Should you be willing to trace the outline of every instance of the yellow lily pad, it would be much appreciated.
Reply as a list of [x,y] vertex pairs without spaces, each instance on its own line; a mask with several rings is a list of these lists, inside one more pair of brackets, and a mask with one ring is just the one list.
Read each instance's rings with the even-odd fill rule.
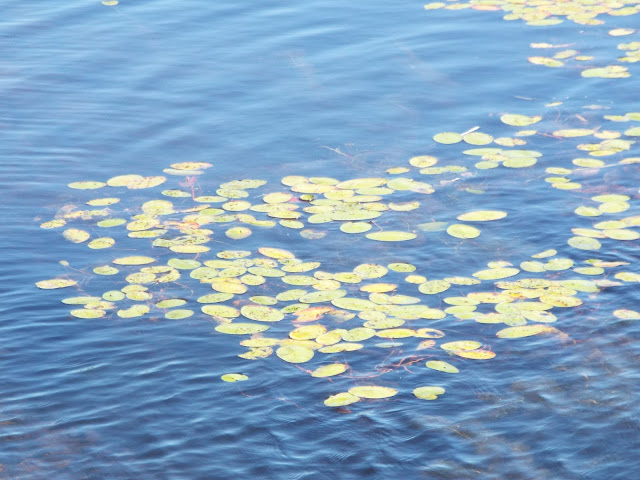
[[264,305],[246,305],[241,308],[240,313],[245,317],[249,319],[257,321],[270,322],[276,322],[281,320],[284,318],[284,314],[280,310]]
[[451,236],[458,238],[465,239],[470,239],[478,237],[481,233],[479,229],[468,225],[460,224],[453,224],[446,229],[447,233]]
[[227,374],[221,375],[221,379],[226,382],[231,382],[244,381],[248,380],[249,377],[243,374],[231,373]]
[[544,333],[549,333],[558,331],[555,328],[540,324],[533,324],[531,325],[527,325],[511,327],[500,330],[496,335],[500,338],[518,338],[532,336]]
[[543,119],[541,116],[529,116],[517,114],[505,114],[500,117],[500,120],[507,125],[522,127],[531,125],[536,123]]
[[348,392],[353,395],[361,398],[374,399],[388,398],[393,396],[397,394],[397,390],[389,387],[377,386],[359,386],[355,387],[352,387]]
[[72,286],[77,285],[76,281],[69,279],[57,278],[53,278],[55,279],[44,280],[37,282],[36,286],[41,289],[53,289],[64,288]]
[[445,394],[445,389],[441,387],[435,386],[422,386],[424,387],[419,387],[413,390],[413,394],[418,398],[426,400],[433,400],[437,399],[439,395]]
[[418,236],[416,234],[408,232],[396,231],[381,231],[379,232],[369,233],[365,236],[369,239],[378,241],[391,242],[405,241],[414,239]]
[[231,334],[237,334],[241,335],[246,334],[254,334],[262,332],[268,329],[270,327],[263,324],[241,323],[236,323],[232,322],[219,325],[214,329],[220,333]]
[[283,360],[290,363],[304,363],[312,359],[314,355],[314,351],[308,348],[299,346],[291,345],[284,345],[276,350],[276,355]]
[[317,368],[310,374],[314,377],[323,378],[338,375],[345,372],[347,369],[347,365],[342,363],[334,363],[336,364],[325,365]]
[[501,219],[506,217],[507,213],[502,211],[486,210],[482,210],[478,211],[474,211],[465,213],[458,216],[457,219],[461,221],[492,221]]
[[446,373],[450,373],[452,374],[459,373],[459,369],[445,361],[433,360],[426,362],[426,366],[431,369]]
[[83,230],[72,228],[64,230],[63,234],[64,238],[73,243],[80,243],[84,242],[90,238],[90,234]]
[[133,266],[149,264],[157,261],[153,258],[145,256],[129,256],[127,257],[121,257],[113,260],[113,263],[119,265]]
[[331,407],[337,407],[349,405],[359,401],[360,397],[351,394],[347,392],[342,392],[328,397],[324,402],[325,405]]

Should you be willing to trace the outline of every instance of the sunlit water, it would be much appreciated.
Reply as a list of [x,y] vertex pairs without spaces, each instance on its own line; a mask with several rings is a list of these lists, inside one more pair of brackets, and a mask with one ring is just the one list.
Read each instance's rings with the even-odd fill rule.
[[[531,42],[567,43],[601,59],[597,66],[614,62],[620,40],[606,35],[609,28],[633,26],[638,17],[606,17],[606,25],[588,27],[567,23],[547,28],[502,21],[502,12],[424,10],[421,2],[258,2],[125,2],[110,8],[98,2],[4,2],[0,49],[1,255],[0,282],[0,479],[224,479],[229,478],[326,479],[632,479],[639,473],[639,324],[612,316],[617,308],[639,309],[640,288],[605,289],[580,307],[559,313],[555,326],[568,335],[506,340],[495,338],[499,326],[447,318],[428,325],[444,330],[451,340],[473,338],[490,345],[498,355],[491,361],[465,363],[459,375],[437,377],[420,362],[405,368],[391,366],[395,358],[425,352],[374,349],[337,358],[364,377],[389,369],[380,381],[401,391],[391,399],[364,401],[339,410],[323,406],[324,398],[354,386],[353,378],[315,379],[274,356],[251,362],[237,357],[243,350],[235,338],[214,332],[214,323],[199,313],[185,320],[104,318],[85,320],[71,317],[60,299],[71,294],[35,288],[35,282],[72,272],[58,262],[68,260],[83,290],[95,295],[116,286],[90,273],[92,267],[135,252],[127,241],[97,253],[65,241],[58,232],[38,228],[64,205],[94,198],[67,188],[68,182],[126,174],[157,175],[175,161],[206,161],[215,165],[197,180],[202,194],[212,194],[220,183],[240,178],[264,178],[277,192],[285,175],[349,178],[378,176],[418,155],[435,155],[446,164],[465,164],[474,175],[412,176],[441,187],[433,195],[420,197],[422,207],[384,225],[401,231],[426,221],[454,222],[457,214],[477,208],[508,210],[509,216],[499,224],[483,224],[480,238],[463,242],[441,232],[421,233],[417,240],[391,245],[341,233],[333,224],[315,227],[329,232],[322,240],[305,239],[292,229],[256,229],[249,239],[218,246],[253,250],[266,245],[288,249],[304,260],[319,260],[328,272],[348,271],[361,263],[410,262],[429,278],[471,274],[492,261],[521,262],[550,247],[579,261],[591,258],[631,262],[626,271],[638,272],[638,241],[620,242],[597,253],[571,249],[566,243],[573,227],[591,228],[590,220],[575,216],[572,211],[599,193],[625,193],[633,198],[625,215],[638,215],[638,166],[634,163],[605,174],[587,170],[571,178],[585,186],[576,192],[552,189],[544,180],[546,166],[570,167],[576,148],[540,135],[526,139],[546,159],[530,169],[475,170],[463,147],[436,145],[430,138],[440,131],[462,132],[477,126],[496,137],[512,134],[498,119],[502,113],[542,114],[546,131],[569,128],[601,125],[602,116],[640,110],[637,94],[638,67],[629,63],[629,79],[582,79],[577,63],[556,70],[527,63]],[[410,391],[423,383],[446,386],[447,393],[436,401],[417,400]],[[153,189],[128,192],[130,206],[161,197]],[[249,375],[247,382],[225,383],[219,377],[231,371]],[[167,188],[179,188],[177,178],[170,178]],[[640,156],[635,145],[624,156]]]

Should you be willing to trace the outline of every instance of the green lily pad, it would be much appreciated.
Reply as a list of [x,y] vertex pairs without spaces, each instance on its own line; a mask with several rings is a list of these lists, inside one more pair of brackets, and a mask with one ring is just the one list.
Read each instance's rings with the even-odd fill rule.
[[459,369],[452,365],[444,361],[433,360],[427,362],[426,365],[428,368],[446,373],[459,373]]
[[458,238],[465,239],[470,239],[478,237],[480,234],[480,230],[474,227],[462,224],[453,224],[446,229],[447,233],[451,236]]
[[279,347],[276,351],[276,355],[283,360],[290,363],[304,363],[312,359],[314,355],[314,351],[312,349],[300,346],[292,345],[286,345]]
[[505,114],[500,117],[500,119],[502,122],[508,125],[520,127],[528,126],[538,122],[543,118],[540,116],[529,116],[517,114]]
[[342,392],[328,397],[324,402],[325,405],[331,407],[337,407],[349,405],[359,401],[360,397],[351,394],[347,392]]
[[69,279],[57,278],[47,280],[43,280],[36,283],[36,286],[41,289],[53,289],[64,288],[72,286],[77,285],[76,281]]
[[338,375],[345,372],[347,368],[347,365],[342,363],[333,363],[335,364],[325,365],[317,368],[310,374],[314,377],[323,378]]
[[268,329],[270,327],[263,324],[241,323],[234,323],[233,322],[219,325],[214,329],[220,333],[231,334],[236,334],[240,335],[249,334],[254,334],[262,332]]
[[381,231],[367,234],[366,237],[369,239],[378,241],[391,242],[405,241],[414,239],[418,236],[416,234],[408,232],[396,231]]
[[413,390],[413,394],[418,398],[426,400],[435,400],[440,395],[445,394],[445,389],[441,387],[435,386],[422,386],[424,387],[419,387]]
[[388,398],[393,396],[397,394],[397,390],[389,387],[377,386],[358,386],[356,387],[352,387],[348,392],[353,395],[360,398],[375,399]]
[[243,374],[231,373],[229,374],[225,374],[221,376],[221,379],[226,382],[231,382],[244,381],[248,380],[249,377]]
[[175,309],[177,310],[172,310],[170,311],[165,314],[165,318],[170,319],[177,320],[186,318],[190,317],[195,313],[191,310],[187,309]]
[[453,144],[461,142],[463,138],[460,134],[453,132],[443,132],[437,134],[433,136],[433,140],[438,143],[443,144]]
[[257,321],[270,322],[276,322],[281,320],[284,318],[284,314],[280,310],[264,305],[246,305],[241,308],[240,313],[246,318]]

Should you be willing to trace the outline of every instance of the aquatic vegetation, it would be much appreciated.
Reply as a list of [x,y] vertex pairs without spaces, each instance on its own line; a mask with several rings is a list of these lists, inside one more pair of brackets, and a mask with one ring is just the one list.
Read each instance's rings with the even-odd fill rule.
[[[528,26],[549,27],[563,23],[565,19],[584,26],[596,26],[606,23],[606,17],[630,16],[640,13],[640,3],[636,0],[629,0],[621,2],[580,0],[570,1],[551,0],[542,2],[533,0],[514,1],[502,0],[471,0],[467,2],[432,2],[423,6],[428,11],[442,9],[454,10],[461,9],[469,9],[492,12],[501,11],[505,12],[503,19],[507,21],[524,20]],[[593,61],[595,56],[580,54],[579,50],[567,47],[576,45],[555,45],[545,42],[534,42],[529,45],[535,49],[561,49],[551,56],[535,55],[528,57],[528,63],[553,68],[567,67],[567,62],[579,62],[573,65],[581,69],[581,76],[585,78],[629,78],[631,74],[626,66],[617,64],[594,66],[582,69],[580,63]],[[640,60],[640,41],[618,44],[617,48],[625,53],[616,60],[623,63],[634,63]],[[608,34],[613,37],[632,35],[637,31],[631,28],[617,28],[609,31]],[[456,137],[446,134],[442,139],[454,143]]]
[[[321,381],[341,378],[351,386],[340,393],[328,383],[325,406],[344,406],[364,400],[381,400],[412,391],[418,399],[435,400],[445,393],[443,386],[385,385],[384,375],[400,368],[426,376],[447,386],[447,375],[463,373],[476,362],[490,361],[501,354],[501,342],[545,334],[565,341],[569,336],[557,327],[565,311],[582,306],[603,289],[639,283],[640,273],[618,270],[628,262],[583,257],[583,252],[598,252],[619,242],[632,242],[640,239],[637,193],[597,185],[598,176],[582,174],[638,165],[635,156],[607,163],[597,158],[623,154],[636,144],[638,112],[603,116],[598,121],[622,125],[624,129],[558,128],[543,115],[501,114],[499,129],[540,125],[540,129],[525,132],[531,143],[560,142],[565,152],[573,146],[588,157],[545,159],[541,151],[515,148],[528,141],[508,143],[510,136],[494,137],[473,129],[462,134],[447,133],[434,136],[434,150],[454,150],[455,155],[413,156],[397,175],[342,180],[326,177],[285,176],[276,188],[257,178],[222,182],[210,196],[195,179],[212,166],[202,162],[177,162],[163,173],[189,179],[161,192],[164,199],[150,199],[133,206],[119,195],[81,200],[94,210],[67,204],[40,227],[50,235],[60,235],[76,247],[100,251],[122,244],[143,244],[132,255],[113,255],[110,264],[94,266],[92,272],[106,279],[84,288],[80,272],[36,283],[38,289],[76,288],[75,294],[61,301],[71,306],[70,315],[82,320],[116,318],[138,321],[144,319],[175,321],[207,318],[215,323],[214,334],[239,337],[237,356],[247,361],[281,361]],[[472,242],[483,235],[481,229],[467,223],[500,226],[509,216],[509,210],[478,209],[447,213],[441,220],[423,223],[424,197],[454,188],[463,195],[483,195],[479,190],[455,186],[462,175],[481,177],[490,165],[529,170],[542,161],[543,179],[550,187],[570,192],[579,203],[566,213],[576,219],[562,256],[554,247],[535,254],[515,265],[505,260],[494,260],[468,277],[453,271],[427,277],[421,266],[399,261],[390,264],[366,263],[341,271],[323,265],[322,259],[300,258],[292,251],[274,246],[242,249],[226,248],[225,243],[254,245],[262,230],[278,228],[300,233],[300,241],[316,241],[324,235],[358,236],[361,242],[420,242],[444,232],[458,242]],[[68,186],[77,191],[150,189],[169,182],[171,178],[122,175],[104,181],[73,182]],[[495,341],[487,344],[483,338],[462,338],[447,326],[460,321],[495,327]],[[393,363],[376,363],[366,372],[355,371],[346,359],[378,359],[374,352],[389,348],[396,357],[406,352]],[[636,320],[640,314],[622,307],[613,313],[620,320]],[[222,375],[225,382],[248,381],[242,372]],[[457,155],[481,160],[475,163],[446,164]],[[446,180],[426,183],[415,178],[413,173]],[[394,228],[400,215],[407,231]],[[589,189],[572,180],[588,178]],[[95,291],[95,284],[107,284],[105,292]],[[217,241],[223,231],[226,242]],[[468,144],[483,146],[466,150]],[[309,229],[322,224],[323,230]],[[566,247],[576,255],[567,256]],[[101,236],[104,228],[111,236]]]

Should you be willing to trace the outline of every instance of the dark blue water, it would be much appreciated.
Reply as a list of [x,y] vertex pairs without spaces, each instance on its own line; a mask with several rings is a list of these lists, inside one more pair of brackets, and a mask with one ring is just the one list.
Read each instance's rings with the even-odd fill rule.
[[[398,389],[395,398],[360,402],[340,410],[323,406],[324,398],[365,381],[352,378],[315,379],[274,356],[258,361],[243,360],[237,338],[217,333],[210,318],[200,315],[193,283],[165,290],[186,297],[197,314],[180,322],[148,317],[123,320],[112,312],[93,320],[71,317],[61,298],[121,288],[115,281],[90,271],[118,256],[154,254],[164,262],[176,255],[120,233],[114,248],[94,251],[64,240],[58,231],[39,228],[63,207],[110,195],[124,198],[114,209],[125,216],[166,188],[181,188],[175,176],[156,189],[111,193],[71,190],[67,183],[89,179],[103,181],[120,174],[160,175],[172,162],[201,161],[215,165],[198,179],[199,193],[213,195],[219,183],[253,177],[270,182],[259,194],[288,189],[279,183],[285,175],[349,178],[388,176],[386,169],[405,165],[415,155],[435,155],[442,165],[465,165],[468,173],[424,177],[415,169],[405,175],[437,186],[433,196],[397,191],[392,201],[420,200],[421,208],[379,221],[384,228],[415,231],[418,239],[392,245],[343,234],[331,223],[310,227],[327,233],[322,240],[307,240],[291,229],[254,229],[253,236],[229,245],[211,243],[212,249],[276,247],[289,249],[300,259],[321,261],[326,272],[347,271],[362,263],[410,262],[428,279],[470,275],[492,261],[521,262],[550,247],[578,262],[592,258],[630,263],[606,276],[610,281],[618,271],[640,272],[638,241],[604,241],[600,252],[579,251],[566,245],[573,227],[590,228],[598,221],[572,214],[578,205],[594,205],[590,197],[604,193],[628,194],[631,208],[606,220],[638,214],[639,163],[617,164],[623,157],[640,157],[638,146],[605,159],[610,168],[581,170],[569,176],[583,187],[565,192],[544,182],[546,167],[574,168],[576,145],[594,140],[550,138],[554,130],[582,127],[623,130],[639,123],[606,123],[602,115],[640,111],[637,93],[638,66],[627,64],[632,76],[626,79],[582,79],[578,61],[557,70],[527,63],[531,42],[567,44],[597,58],[584,67],[616,63],[618,42],[637,41],[638,36],[608,37],[609,28],[636,26],[638,16],[606,17],[606,25],[534,27],[501,20],[502,12],[424,10],[421,2],[363,2],[346,5],[333,2],[123,2],[116,7],[76,0],[61,3],[5,1],[0,28],[0,227],[0,479],[330,479],[631,479],[639,472],[640,325],[611,315],[617,309],[639,310],[640,289],[634,281],[580,296],[583,306],[555,310],[557,328],[569,337],[549,335],[507,340],[494,336],[502,326],[448,317],[420,325],[442,329],[450,340],[475,339],[491,346],[498,356],[490,361],[468,361],[457,375],[435,377],[422,363],[391,369],[376,382]],[[476,170],[462,145],[442,146],[430,140],[439,131],[463,132],[476,126],[495,137],[512,135],[517,130],[498,121],[503,112],[544,116],[525,147],[541,151],[543,158],[533,168]],[[482,236],[465,241],[415,227],[430,221],[454,222],[457,214],[478,208],[507,210],[505,221],[481,224]],[[362,378],[418,352],[410,342],[392,351],[373,347],[329,358],[347,362]],[[80,283],[74,290],[38,290],[37,281],[68,275]],[[436,401],[416,400],[411,389],[424,384],[444,385],[448,392]],[[433,308],[445,308],[443,297],[467,294],[469,289],[456,286],[448,293],[425,300]],[[219,376],[233,371],[247,374],[247,382],[224,383]],[[394,273],[401,294],[418,295],[416,288]],[[581,277],[567,272],[550,279]],[[227,241],[220,228],[213,237]],[[188,207],[190,198],[174,202]]]

